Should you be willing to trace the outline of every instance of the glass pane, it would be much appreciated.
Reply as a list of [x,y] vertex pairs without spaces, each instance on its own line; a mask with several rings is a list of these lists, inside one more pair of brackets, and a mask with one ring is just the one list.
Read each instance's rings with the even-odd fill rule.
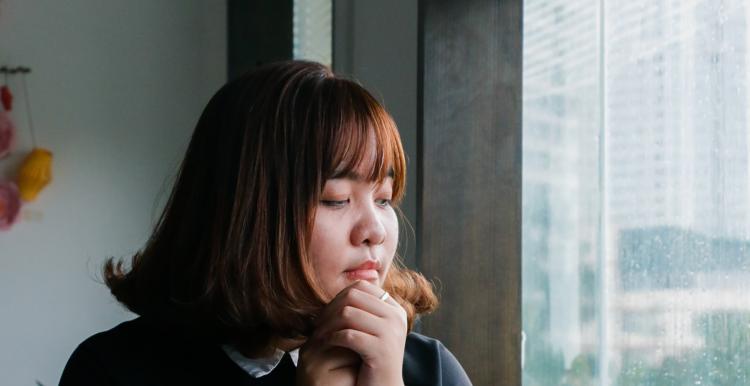
[[611,379],[620,385],[745,385],[750,383],[750,324],[750,277],[748,163],[747,96],[747,8],[744,0],[662,1],[642,0],[625,2],[607,0],[605,9],[606,155],[606,244],[607,288],[612,300],[608,303],[606,333]]
[[600,251],[600,162],[601,96],[598,9],[592,1],[570,0],[527,0],[524,5],[523,136],[523,323],[525,337],[523,383],[529,385],[589,384],[597,377],[600,334],[598,311],[600,307],[599,277]]
[[526,0],[524,52],[524,329],[526,333],[524,379],[525,385],[750,385],[750,244],[749,137],[747,128],[748,34],[747,22],[750,11],[744,0],[676,0],[586,1]]
[[293,0],[293,57],[296,59],[302,59],[316,61],[326,65],[330,67],[332,63],[332,0]]

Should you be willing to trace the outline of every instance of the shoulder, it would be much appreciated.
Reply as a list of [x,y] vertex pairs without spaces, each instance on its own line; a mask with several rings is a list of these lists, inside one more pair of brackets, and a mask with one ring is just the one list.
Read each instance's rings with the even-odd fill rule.
[[412,331],[407,337],[404,355],[404,367],[403,372],[405,384],[409,386],[414,385],[456,385],[461,386],[472,385],[463,368],[453,354],[438,340]]
[[134,368],[138,372],[139,363],[133,358],[141,358],[153,348],[154,334],[146,325],[142,317],[130,321],[124,322],[109,330],[97,333],[86,339],[74,350],[69,359],[62,374],[60,385],[81,385],[98,384],[107,385],[123,383],[123,378],[127,378]]
[[139,317],[129,321],[123,322],[114,327],[109,330],[97,333],[84,340],[78,347],[82,349],[98,351],[104,348],[110,348],[114,346],[131,346],[136,345],[141,341],[146,340],[151,331],[143,318]]
[[[82,342],[73,352],[64,369],[60,382],[61,386],[78,385],[115,385],[174,384],[191,384],[206,376],[203,371],[223,369],[226,364],[218,348],[214,349],[200,342],[159,327],[140,317],[133,320],[122,323],[112,329],[93,335]],[[200,362],[204,366],[196,366]],[[227,374],[234,373],[228,370]]]
[[90,355],[105,363],[126,363],[128,358],[143,355],[156,349],[160,346],[165,346],[169,344],[163,335],[149,325],[142,317],[122,323],[109,330],[97,333],[83,341],[72,354],[71,360],[79,356],[83,357]]

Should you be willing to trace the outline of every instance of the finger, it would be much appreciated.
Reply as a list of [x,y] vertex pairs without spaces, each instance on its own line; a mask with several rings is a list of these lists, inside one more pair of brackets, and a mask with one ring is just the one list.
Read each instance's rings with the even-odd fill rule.
[[317,322],[316,329],[324,325],[331,323],[331,321],[339,318],[344,307],[349,306],[355,307],[363,310],[377,317],[384,318],[391,318],[394,314],[394,307],[357,288],[351,288],[328,305]]
[[332,386],[337,385],[341,386],[354,384],[350,380],[355,377],[361,365],[361,358],[359,354],[349,349],[325,344],[312,344],[313,348],[307,351],[305,355],[301,352],[296,372],[298,380],[315,380],[324,377],[327,384]]
[[325,340],[310,340],[303,345],[299,353],[299,360],[303,363],[317,363],[324,361],[328,368],[336,368],[357,365],[359,364],[360,356],[351,350],[330,344]]
[[368,281],[364,280],[360,280],[355,282],[353,287],[365,292],[377,298],[383,294],[384,290],[380,287]]
[[324,354],[329,368],[333,370],[338,368],[358,366],[361,362],[361,357],[355,352],[347,348],[336,346],[332,346],[325,350]]
[[[396,314],[406,325],[408,317],[405,309],[389,294],[386,299],[381,299],[385,292],[383,289],[371,283],[364,281],[362,284],[352,288],[362,290],[367,293],[376,297],[378,302],[389,306],[396,310]],[[387,315],[393,315],[391,312],[385,311]],[[386,317],[382,314],[378,314],[384,317]]]
[[342,302],[342,298],[346,296],[350,291],[358,285],[359,281],[357,281],[346,287],[337,294],[325,307],[319,316],[316,322],[317,325],[330,318],[331,314],[336,312],[340,307],[338,307]]
[[403,306],[399,303],[398,303],[394,298],[390,297],[383,302],[395,309],[399,317],[405,325],[406,323],[407,325],[408,316],[406,311]]
[[[348,299],[352,300],[347,305],[352,305],[365,310],[382,318],[397,318],[406,323],[407,319],[407,315],[405,309],[396,300],[389,296],[385,300],[379,298],[384,294],[384,290],[368,282],[364,282],[361,286],[352,287],[349,291],[349,296],[342,297],[342,303]],[[361,296],[363,292],[365,296]]]
[[[329,325],[334,321],[340,318],[340,314],[342,309],[347,306],[351,306],[359,308],[381,318],[388,319],[398,319],[403,325],[407,325],[407,314],[403,307],[393,299],[389,298],[384,301],[378,298],[384,293],[381,288],[366,281],[358,281],[347,287],[338,294],[326,307],[316,322],[316,330],[322,329],[322,326]],[[325,329],[326,332],[333,330],[330,327]]]
[[367,361],[375,357],[373,349],[377,348],[378,338],[374,336],[361,331],[350,329],[343,329],[335,332],[331,334],[328,344],[335,346],[349,349],[359,354],[363,361]]
[[393,306],[401,308],[402,306],[389,294],[388,298],[384,300],[380,300],[383,301],[385,303],[390,305]]
[[384,293],[383,289],[365,280],[358,280],[353,283],[345,288],[341,291],[337,295],[331,302],[332,303],[339,301],[346,296],[346,293],[355,289],[361,291],[370,295],[376,298],[378,298]]
[[388,325],[383,318],[379,317],[359,308],[347,305],[343,307],[336,317],[332,318],[326,323],[320,325],[315,333],[321,339],[326,340],[331,332],[346,329],[354,329],[376,336],[383,336]]
[[[380,315],[373,313],[368,310],[371,306],[366,305],[370,296],[358,290],[352,289],[342,300],[342,302],[329,306],[330,308],[324,317],[317,324],[313,334],[316,339],[326,340],[328,338],[327,334],[339,329],[348,328],[362,329],[371,333],[376,329],[375,325],[385,319]],[[379,307],[387,307],[384,304]]]
[[382,302],[395,307],[402,308],[400,304],[389,294],[386,299],[380,299],[386,291],[382,288],[369,282],[365,281],[361,281],[361,283],[355,283],[357,284],[351,288],[357,289],[367,293],[373,296],[378,300]]

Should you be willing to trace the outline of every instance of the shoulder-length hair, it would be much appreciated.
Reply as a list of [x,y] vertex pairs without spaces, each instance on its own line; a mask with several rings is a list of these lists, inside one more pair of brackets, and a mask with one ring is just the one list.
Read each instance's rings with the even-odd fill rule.
[[[382,181],[392,169],[394,202],[398,203],[404,194],[406,162],[397,128],[392,118],[372,95],[357,83],[337,76],[322,64],[300,61],[288,61],[264,65],[227,84],[213,96],[198,121],[170,197],[152,235],[143,249],[132,258],[129,271],[111,257],[104,265],[104,278],[113,295],[133,312],[186,326],[215,340],[226,342],[240,342],[249,349],[266,347],[272,337],[299,337],[311,334],[315,318],[325,304],[323,291],[315,276],[308,250],[315,212],[325,181],[336,173],[352,171],[358,166],[374,134],[376,159],[369,172],[370,181]],[[429,282],[421,275],[404,267],[396,257],[383,286],[407,311],[410,330],[416,315],[435,310],[437,299]]]

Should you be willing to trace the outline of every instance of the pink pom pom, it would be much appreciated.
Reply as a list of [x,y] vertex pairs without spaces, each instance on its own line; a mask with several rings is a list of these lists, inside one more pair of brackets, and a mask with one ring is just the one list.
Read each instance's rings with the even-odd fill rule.
[[15,145],[15,140],[16,134],[15,126],[7,112],[0,110],[0,159],[5,158],[13,149]]
[[17,221],[21,206],[21,201],[18,189],[14,182],[6,181],[0,181],[0,230],[8,230]]

